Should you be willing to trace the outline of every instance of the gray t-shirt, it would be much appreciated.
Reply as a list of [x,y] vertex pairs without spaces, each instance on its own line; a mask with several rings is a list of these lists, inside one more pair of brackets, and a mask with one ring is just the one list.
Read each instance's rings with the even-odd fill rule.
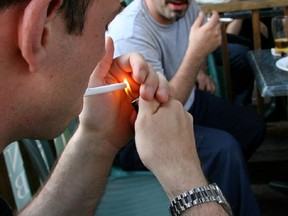
[[[178,70],[186,51],[188,44],[188,40],[191,26],[192,26],[200,10],[196,2],[192,1],[184,17],[172,24],[166,25],[160,24],[153,19],[148,11],[147,7],[144,0],[135,0],[130,4],[119,14],[116,17],[109,25],[107,34],[114,39],[115,49],[114,57],[130,52],[134,52],[136,51],[142,54],[149,64],[157,71],[164,73],[164,74],[169,81]],[[186,110],[190,108],[194,100],[194,89],[193,87],[189,98],[186,102],[185,107]]]

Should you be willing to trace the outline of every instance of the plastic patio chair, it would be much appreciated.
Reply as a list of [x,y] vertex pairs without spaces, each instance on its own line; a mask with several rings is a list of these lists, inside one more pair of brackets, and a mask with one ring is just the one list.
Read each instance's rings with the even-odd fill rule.
[[207,60],[208,71],[207,72],[213,81],[216,87],[216,90],[215,95],[222,98],[227,99],[227,92],[225,84],[223,68],[219,66],[216,65],[213,53],[212,53],[208,55]]
[[18,142],[14,142],[5,148],[5,149],[3,153],[8,173],[10,183],[15,203],[17,209],[20,209],[26,205],[30,200],[32,196],[31,188],[29,184],[27,174],[24,165],[24,161],[19,147],[19,143]]
[[169,216],[170,214],[168,209],[169,205],[169,200],[166,195],[158,181],[153,175],[130,175],[124,177],[110,178],[106,187],[105,193],[101,200],[97,209],[96,208],[95,216],[110,216],[114,215],[121,216],[146,216],[150,215]]

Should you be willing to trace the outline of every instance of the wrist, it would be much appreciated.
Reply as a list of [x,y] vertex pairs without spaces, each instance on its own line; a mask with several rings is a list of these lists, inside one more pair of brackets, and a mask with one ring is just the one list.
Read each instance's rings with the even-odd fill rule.
[[75,143],[76,148],[80,149],[77,151],[83,152],[84,148],[86,151],[84,152],[94,155],[98,155],[94,157],[102,158],[100,159],[103,160],[113,161],[114,158],[118,151],[118,149],[113,146],[111,142],[107,140],[105,136],[96,131],[87,129],[80,124],[78,128],[75,132],[72,138],[73,143]]
[[172,216],[178,216],[185,212],[188,209],[192,208],[201,204],[214,202],[221,206],[222,208],[219,213],[223,211],[225,211],[229,216],[232,215],[231,209],[222,192],[215,182],[211,184],[195,188],[192,189],[184,192],[179,195],[174,199],[172,201],[169,208]]
[[184,170],[169,170],[166,172],[162,172],[160,173],[165,173],[165,176],[156,175],[163,188],[171,202],[175,197],[184,191],[188,191],[192,188],[194,188],[206,185],[208,183],[204,176],[199,164],[199,166],[196,166],[192,168],[194,169]]
[[189,44],[191,45],[189,46],[188,47],[186,53],[187,54],[191,57],[191,60],[197,62],[201,63],[205,62],[205,60],[208,54],[207,53],[202,51],[201,48],[199,51],[199,48],[194,46],[195,44],[194,42]]

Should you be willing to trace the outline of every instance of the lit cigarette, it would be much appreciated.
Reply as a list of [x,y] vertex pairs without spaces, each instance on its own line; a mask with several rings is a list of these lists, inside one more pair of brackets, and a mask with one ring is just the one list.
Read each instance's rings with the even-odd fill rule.
[[[227,22],[232,22],[233,20],[233,18],[219,18],[219,21],[222,22],[229,23]],[[207,19],[209,22],[210,18],[210,17],[208,17]]]
[[84,96],[88,96],[101,94],[111,92],[118,90],[122,90],[126,88],[127,87],[126,83],[118,83],[114,84],[102,86],[95,87],[91,88],[87,88],[85,93]]

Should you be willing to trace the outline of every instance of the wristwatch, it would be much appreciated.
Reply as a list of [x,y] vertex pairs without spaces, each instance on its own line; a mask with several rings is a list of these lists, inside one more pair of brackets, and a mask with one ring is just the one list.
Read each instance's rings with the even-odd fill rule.
[[196,188],[193,189],[185,192],[179,195],[173,200],[172,201],[170,205],[170,212],[172,216],[177,216],[181,215],[184,211],[190,208],[199,204],[210,202],[216,202],[221,205],[228,214],[230,216],[232,216],[232,212],[229,205],[224,196],[222,192],[215,182],[213,183],[208,185]]

